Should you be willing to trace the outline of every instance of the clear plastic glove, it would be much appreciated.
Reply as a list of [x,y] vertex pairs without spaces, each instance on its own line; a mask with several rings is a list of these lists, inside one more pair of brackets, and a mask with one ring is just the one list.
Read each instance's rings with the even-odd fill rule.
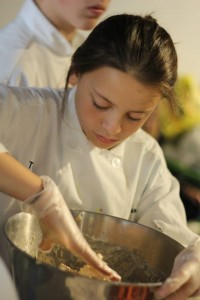
[[200,296],[200,236],[194,242],[178,254],[175,260],[173,268],[171,274],[168,279],[164,282],[162,286],[155,290],[155,295],[156,299],[180,300],[184,300],[190,298],[188,297],[193,297]]
[[114,281],[120,281],[120,276],[116,272],[109,268],[107,264],[99,258],[96,254],[91,248],[83,236],[77,225],[60,192],[58,188],[55,184],[50,178],[46,176],[42,176],[44,189],[36,195],[30,197],[24,201],[24,204],[29,206],[33,212],[39,220],[43,235],[42,241],[40,245],[40,249],[44,251],[50,250],[55,243],[60,244],[67,248],[67,249],[100,272],[103,276],[108,277]]

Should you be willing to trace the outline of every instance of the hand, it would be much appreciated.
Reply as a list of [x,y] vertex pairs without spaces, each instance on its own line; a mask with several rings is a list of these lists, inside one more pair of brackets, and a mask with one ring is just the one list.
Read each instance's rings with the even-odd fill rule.
[[174,265],[170,276],[163,284],[162,286],[155,290],[155,295],[156,299],[180,300],[184,300],[190,297],[200,296],[200,236],[195,241],[195,242],[190,245],[178,254],[178,255],[175,259]]
[[62,245],[70,251],[100,272],[103,276],[108,277],[112,280],[116,281],[120,281],[120,277],[116,272],[109,268],[107,264],[99,258],[96,254],[91,248],[83,236],[72,216],[58,188],[55,184],[50,178],[46,176],[42,176],[44,189],[36,195],[30,197],[23,202],[32,208],[34,213],[39,220],[41,226],[43,237],[42,241],[39,247],[42,250],[48,251],[51,248],[53,244],[57,243]]

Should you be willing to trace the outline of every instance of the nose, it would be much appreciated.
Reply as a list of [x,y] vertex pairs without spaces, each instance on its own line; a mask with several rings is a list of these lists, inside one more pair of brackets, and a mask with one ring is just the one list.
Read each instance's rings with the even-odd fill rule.
[[113,114],[109,114],[104,120],[103,122],[103,126],[105,130],[106,130],[108,134],[112,135],[120,133],[122,129],[122,122],[121,118]]

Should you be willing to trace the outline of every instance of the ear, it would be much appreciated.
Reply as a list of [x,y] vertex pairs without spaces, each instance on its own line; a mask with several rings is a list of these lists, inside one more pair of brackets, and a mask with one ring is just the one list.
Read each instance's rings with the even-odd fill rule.
[[78,82],[78,78],[79,78],[78,74],[74,74],[76,73],[72,74],[71,74],[69,78],[69,83],[71,86],[75,86]]

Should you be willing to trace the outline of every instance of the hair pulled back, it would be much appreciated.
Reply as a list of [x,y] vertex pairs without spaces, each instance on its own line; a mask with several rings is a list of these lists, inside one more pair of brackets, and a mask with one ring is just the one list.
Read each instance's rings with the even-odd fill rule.
[[71,74],[75,74],[80,75],[104,66],[112,67],[129,74],[143,84],[158,87],[162,96],[170,101],[170,105],[174,106],[174,94],[173,90],[177,77],[177,57],[175,48],[172,39],[165,29],[158,25],[157,21],[149,15],[144,17],[136,15],[122,14],[109,17],[95,27],[82,45],[77,49],[72,57],[71,66],[68,73],[67,84]]

